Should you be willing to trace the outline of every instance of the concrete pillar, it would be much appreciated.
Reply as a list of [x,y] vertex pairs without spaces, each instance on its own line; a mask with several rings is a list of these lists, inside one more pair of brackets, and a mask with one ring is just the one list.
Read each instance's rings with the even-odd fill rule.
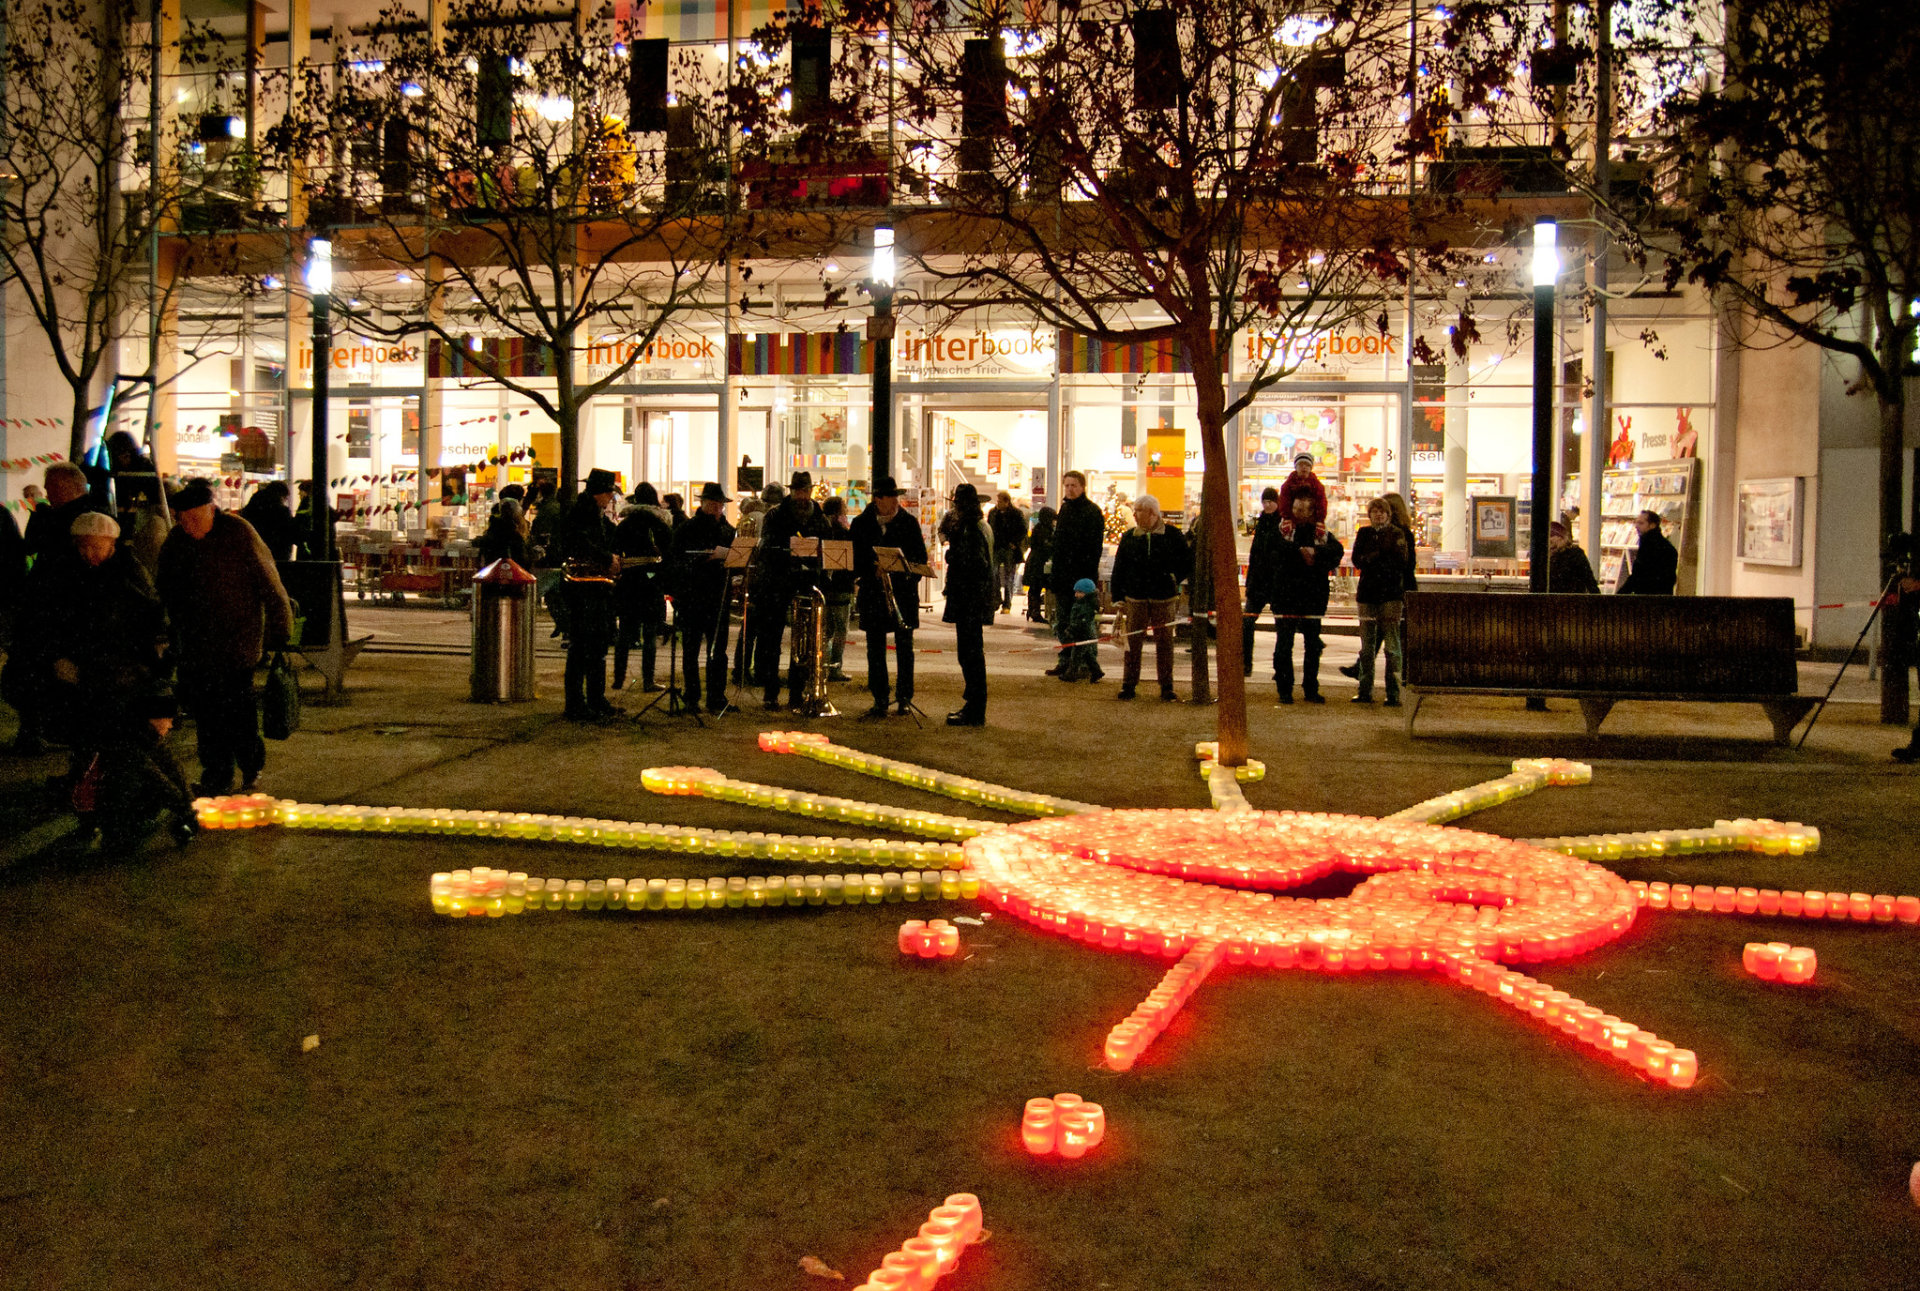
[[1468,466],[1469,385],[1471,366],[1467,359],[1455,355],[1448,366],[1443,438],[1443,479],[1442,546],[1443,550],[1471,552],[1466,489]]

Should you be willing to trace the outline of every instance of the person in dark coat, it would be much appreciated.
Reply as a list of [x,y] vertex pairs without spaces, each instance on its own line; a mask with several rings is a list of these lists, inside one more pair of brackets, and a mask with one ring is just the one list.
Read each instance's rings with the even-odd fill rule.
[[[852,679],[843,671],[845,643],[848,634],[857,573],[852,570],[835,570],[824,574],[822,588],[826,598],[827,622],[824,636],[826,652],[827,680],[831,682],[847,682]],[[846,500],[837,496],[831,496],[820,502],[820,509],[834,541],[850,541],[850,524],[846,516]]]
[[[866,638],[868,686],[874,704],[864,718],[881,719],[889,713],[888,642],[893,641],[897,679],[892,689],[892,700],[902,716],[910,712],[914,690],[913,636],[919,625],[919,575],[905,572],[880,573],[875,552],[879,548],[897,549],[907,564],[927,564],[927,549],[917,518],[898,505],[902,491],[891,476],[876,480],[871,502],[851,524],[850,534],[855,546],[858,612]],[[891,579],[892,603],[888,599],[884,578]]]
[[45,663],[49,725],[72,751],[76,804],[86,828],[100,827],[105,850],[117,853],[137,842],[157,811],[169,812],[175,840],[185,843],[196,829],[184,775],[165,743],[177,715],[165,647],[168,628],[161,602],[142,566],[118,543],[119,525],[105,514],[89,513],[76,519],[71,534],[77,557],[73,562],[46,562],[36,572],[32,594],[38,603],[30,650]]
[[995,574],[1001,612],[1010,612],[1019,565],[1026,549],[1027,523],[1025,515],[1015,506],[1009,493],[999,490],[994,506],[988,515],[995,551]]
[[684,652],[684,695],[688,711],[698,712],[704,659],[708,711],[718,717],[730,711],[726,701],[727,651],[730,620],[727,610],[730,577],[724,562],[736,532],[724,516],[726,494],[719,484],[711,481],[702,487],[698,508],[673,536],[676,620]]
[[1572,540],[1567,523],[1555,521],[1549,525],[1549,543],[1550,555],[1548,592],[1563,594],[1597,594],[1600,589],[1584,549]]
[[617,717],[621,711],[606,700],[606,655],[618,629],[614,587],[620,571],[615,526],[606,513],[617,490],[614,472],[594,467],[565,514],[557,530],[557,542],[564,571],[563,598],[566,609],[568,640],[565,670],[565,717],[575,721],[594,721]]
[[1618,589],[1620,594],[1659,595],[1673,595],[1676,589],[1679,558],[1677,550],[1662,532],[1663,521],[1657,512],[1646,510],[1635,516],[1634,524],[1640,536],[1629,573]]
[[275,561],[292,561],[299,539],[294,517],[289,507],[291,492],[286,482],[275,480],[260,485],[238,514],[254,528]]
[[615,548],[622,561],[616,589],[618,632],[614,647],[613,684],[615,691],[624,688],[630,651],[636,643],[641,646],[642,690],[652,694],[660,689],[655,679],[657,639],[666,622],[666,559],[671,551],[673,528],[668,510],[659,504],[657,493],[651,483],[641,482],[635,488],[615,532]]
[[1301,689],[1307,703],[1325,703],[1318,684],[1319,667],[1324,647],[1320,624],[1329,603],[1330,579],[1345,553],[1343,544],[1313,517],[1312,498],[1298,493],[1292,501],[1292,514],[1277,525],[1278,544],[1273,595],[1277,640],[1272,666],[1280,704],[1292,704],[1294,683],[1293,644],[1296,633],[1304,638]]
[[690,518],[686,512],[684,498],[676,492],[670,492],[661,499],[661,503],[666,509],[669,515],[669,522],[675,531]]
[[[1054,597],[1054,627],[1056,640],[1064,645],[1070,638],[1068,619],[1074,596],[1073,587],[1082,577],[1099,581],[1101,557],[1104,548],[1106,519],[1100,508],[1085,495],[1086,478],[1080,471],[1068,471],[1061,478],[1062,501],[1054,529],[1047,584]],[[1057,675],[1057,667],[1049,675]]]
[[1275,604],[1277,571],[1280,554],[1280,525],[1286,517],[1281,510],[1281,496],[1278,488],[1266,487],[1262,494],[1262,511],[1256,521],[1248,559],[1242,627],[1243,633],[1243,675],[1252,676],[1255,635],[1260,614]]
[[[781,647],[793,601],[800,592],[813,590],[819,566],[818,560],[799,560],[790,554],[792,538],[830,538],[834,536],[813,498],[813,481],[809,472],[794,473],[787,496],[766,516],[759,530],[759,571],[753,580],[754,666],[767,711],[779,710]],[[789,703],[797,707],[806,681],[792,665],[787,672]]]
[[1175,701],[1172,619],[1181,584],[1191,576],[1191,551],[1182,533],[1166,525],[1157,500],[1147,493],[1134,501],[1135,527],[1121,537],[1111,580],[1111,592],[1115,602],[1124,602],[1126,618],[1126,649],[1122,686],[1115,698],[1132,700],[1139,678],[1145,634],[1151,632],[1155,640],[1156,673],[1162,701]]
[[202,797],[228,793],[237,766],[245,791],[257,788],[265,759],[254,690],[254,673],[267,650],[281,648],[291,632],[292,608],[270,553],[246,520],[216,508],[209,485],[196,479],[182,488],[175,500],[176,524],[161,548],[157,583],[170,625],[182,701],[195,722],[201,772],[196,791]]
[[992,623],[998,602],[994,573],[992,533],[974,486],[963,482],[955,488],[950,508],[939,523],[939,537],[946,546],[946,569],[944,621],[955,624],[957,654],[963,678],[963,705],[947,716],[948,726],[984,726],[987,691],[983,628]]
[[[115,507],[123,513],[145,506],[155,506],[159,503],[160,481],[153,459],[143,452],[137,440],[130,432],[122,430],[109,434],[104,442]],[[95,492],[103,491],[96,486]]]
[[1023,582],[1028,592],[1027,619],[1033,622],[1045,622],[1044,601],[1047,584],[1047,568],[1051,557],[1057,514],[1052,507],[1042,507],[1035,517],[1027,542],[1027,556],[1023,568]]
[[1360,681],[1354,703],[1372,703],[1375,656],[1385,647],[1385,705],[1399,707],[1399,678],[1403,663],[1401,630],[1405,594],[1416,587],[1414,539],[1410,529],[1397,521],[1387,497],[1376,498],[1368,507],[1369,524],[1356,534],[1352,550],[1352,562],[1360,574],[1356,591],[1361,632],[1360,658],[1348,674]]
[[531,560],[527,539],[527,525],[520,499],[503,496],[494,506],[486,529],[474,543],[475,550],[483,567],[504,559],[511,559],[524,570],[529,570]]
[[87,473],[77,464],[62,461],[48,466],[43,477],[49,504],[32,511],[23,536],[27,555],[32,560],[47,558],[63,561],[76,559],[69,539],[70,527],[78,516],[90,511],[108,514],[109,509],[103,497],[91,492]]

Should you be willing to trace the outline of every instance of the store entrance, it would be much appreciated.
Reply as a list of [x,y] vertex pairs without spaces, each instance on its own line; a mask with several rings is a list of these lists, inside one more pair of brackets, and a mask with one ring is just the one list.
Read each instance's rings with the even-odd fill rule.
[[1023,507],[1036,506],[1036,491],[1044,502],[1049,444],[1049,384],[1028,384],[1016,388],[988,390],[913,391],[901,400],[899,425],[911,432],[900,436],[900,478],[902,485],[930,496],[936,506],[960,483],[972,483],[989,503],[996,492],[1006,491]]
[[718,458],[720,388],[701,386],[662,392],[652,388],[614,387],[593,402],[589,431],[583,434],[583,467],[597,466],[617,472],[626,491],[643,481],[652,484],[661,496],[677,492],[684,498],[695,498],[703,482],[723,479]]

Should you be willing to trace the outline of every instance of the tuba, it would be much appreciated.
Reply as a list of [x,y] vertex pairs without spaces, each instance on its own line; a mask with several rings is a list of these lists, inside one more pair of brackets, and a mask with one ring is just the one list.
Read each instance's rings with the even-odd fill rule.
[[805,588],[796,595],[794,603],[793,667],[800,673],[799,710],[806,717],[831,717],[839,714],[829,699],[824,661],[827,612],[826,596],[817,588]]

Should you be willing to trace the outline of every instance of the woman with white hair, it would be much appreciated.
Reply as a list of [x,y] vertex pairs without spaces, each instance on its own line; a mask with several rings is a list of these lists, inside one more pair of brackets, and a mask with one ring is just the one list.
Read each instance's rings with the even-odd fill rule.
[[1180,587],[1192,574],[1192,555],[1184,535],[1166,524],[1158,502],[1150,493],[1135,499],[1131,507],[1135,525],[1120,539],[1111,581],[1112,597],[1126,606],[1126,651],[1122,686],[1116,698],[1133,700],[1138,682],[1145,634],[1151,631],[1155,640],[1156,673],[1162,701],[1175,701],[1172,621]]

